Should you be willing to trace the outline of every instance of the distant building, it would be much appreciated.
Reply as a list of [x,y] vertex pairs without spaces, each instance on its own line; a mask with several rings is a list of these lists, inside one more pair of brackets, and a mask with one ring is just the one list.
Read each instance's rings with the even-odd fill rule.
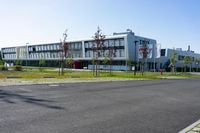
[[[105,69],[109,67],[105,65],[102,62],[105,57],[108,53],[110,48],[115,49],[115,54],[112,60],[113,65],[112,69],[117,70],[126,70],[131,69],[127,62],[132,61],[139,62],[143,58],[143,54],[141,52],[144,44],[146,44],[148,48],[147,59],[148,65],[150,65],[145,68],[153,69],[155,67],[151,64],[154,64],[153,60],[156,56],[156,40],[148,38],[135,35],[130,29],[125,32],[119,33],[115,33],[111,36],[106,36],[104,44],[105,48],[104,47],[105,52],[99,57],[100,61],[100,68]],[[61,60],[61,43],[53,43],[49,44],[43,44],[12,47],[1,48],[2,53],[2,57],[4,61],[5,61],[9,64],[15,63],[16,60],[21,60],[23,63],[23,65],[33,66],[37,66],[40,59],[46,59],[46,65],[50,67],[59,67],[59,60]],[[92,61],[95,57],[92,48],[94,45],[94,39],[88,38],[89,39],[77,40],[67,40],[69,45],[69,52],[68,57],[72,57],[74,64],[75,68],[80,68],[87,67],[88,69],[92,69]]]
[[[160,57],[156,59],[156,69],[164,69],[168,70],[169,68],[171,55],[172,55],[174,51],[177,55],[177,59],[176,59],[177,61],[175,65],[177,70],[180,71],[182,71],[182,68],[187,67],[188,67],[188,70],[190,66],[191,67],[196,71],[196,69],[200,68],[200,64],[199,64],[200,62],[195,61],[198,59],[200,59],[200,54],[196,53],[195,52],[190,50],[190,46],[189,45],[188,50],[183,51],[181,48],[173,49],[168,49],[170,48],[165,49],[161,49],[160,53]],[[188,56],[192,58],[192,59],[191,63],[186,66],[185,66],[184,62],[184,58],[187,56]]]

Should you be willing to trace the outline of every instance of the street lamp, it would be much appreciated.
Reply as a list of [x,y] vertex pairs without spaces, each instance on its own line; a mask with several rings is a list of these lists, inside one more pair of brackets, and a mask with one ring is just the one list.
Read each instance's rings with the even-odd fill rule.
[[27,64],[28,54],[29,50],[28,52],[28,44],[30,43],[26,43],[26,67],[27,69]]
[[135,45],[135,56],[134,60],[135,64],[134,62],[135,66],[134,71],[134,75],[136,75],[136,67],[137,63],[136,59],[137,51],[137,42],[139,41],[134,41]]

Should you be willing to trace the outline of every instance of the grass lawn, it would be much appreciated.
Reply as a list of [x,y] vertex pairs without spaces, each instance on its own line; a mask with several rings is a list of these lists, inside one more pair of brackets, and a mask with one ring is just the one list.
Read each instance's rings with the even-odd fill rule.
[[[21,71],[15,71],[11,70],[7,71],[0,71],[0,79],[11,78],[33,79],[42,78],[49,78],[66,79],[73,78],[86,79],[90,79],[94,78],[93,74],[92,71],[88,71],[66,70],[65,71],[63,76],[59,76],[58,70],[50,68],[51,69],[44,69],[42,72],[38,70],[40,69],[34,68],[28,68]],[[196,75],[193,75],[189,73],[179,73],[173,74],[169,72],[164,72],[162,76],[159,72],[145,72],[143,76],[139,71],[135,76],[133,72],[134,71],[113,71],[111,76],[108,71],[105,71],[101,70],[100,72],[100,76],[95,78],[111,78],[130,79],[156,79],[175,78],[200,78],[200,76]]]

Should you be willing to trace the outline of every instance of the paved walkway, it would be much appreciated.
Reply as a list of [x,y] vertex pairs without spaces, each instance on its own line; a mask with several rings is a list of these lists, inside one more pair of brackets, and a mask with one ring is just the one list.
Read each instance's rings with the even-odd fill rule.
[[66,78],[62,79],[52,78],[45,78],[29,79],[17,79],[17,78],[12,79],[8,79],[4,78],[6,79],[0,79],[0,86],[18,85],[25,85],[42,84],[50,84],[67,83],[72,83],[89,82],[97,82],[114,81],[120,81],[137,80],[146,80],[144,79],[130,79],[126,78],[128,79],[122,78],[92,78],[88,79],[72,78]]

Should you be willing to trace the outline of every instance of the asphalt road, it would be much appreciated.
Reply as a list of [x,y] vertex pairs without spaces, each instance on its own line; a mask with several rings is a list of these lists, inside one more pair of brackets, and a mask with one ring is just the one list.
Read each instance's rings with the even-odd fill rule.
[[199,119],[200,119],[200,80],[196,79],[168,80],[146,81],[132,81],[108,82],[67,84],[51,85],[36,85],[0,87],[0,133],[175,133],[186,127]]

